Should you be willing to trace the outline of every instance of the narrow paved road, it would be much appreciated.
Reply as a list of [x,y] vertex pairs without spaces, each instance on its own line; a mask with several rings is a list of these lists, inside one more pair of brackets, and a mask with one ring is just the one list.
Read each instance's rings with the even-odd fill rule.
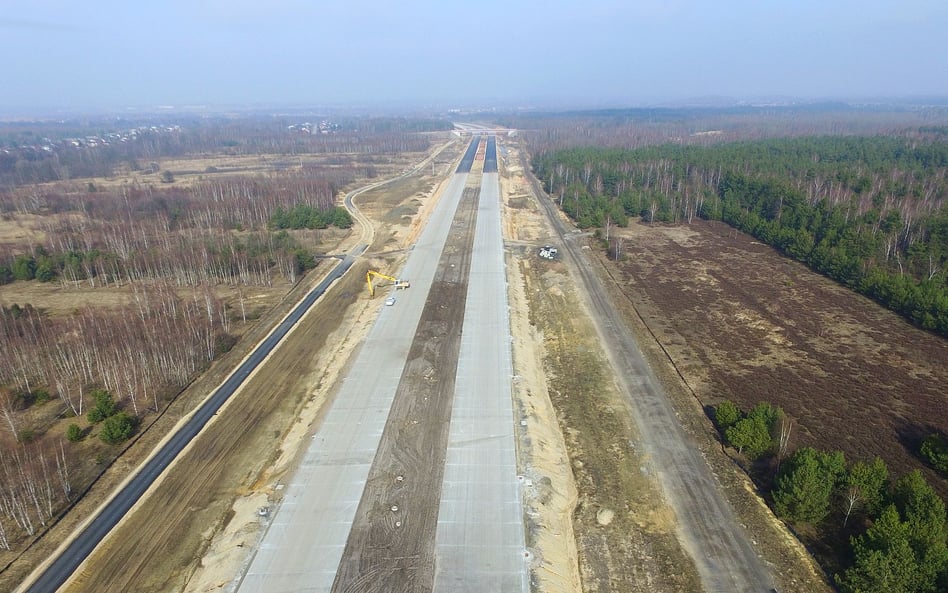
[[[696,445],[684,431],[666,394],[645,360],[634,337],[602,285],[594,266],[573,239],[570,227],[565,224],[554,204],[543,191],[540,183],[530,174],[534,191],[559,237],[571,270],[588,296],[596,326],[622,390],[631,402],[637,426],[650,460],[651,469],[658,475],[667,501],[676,514],[680,539],[695,563],[707,593],[771,593],[773,585],[772,576],[753,548],[749,536],[741,527],[707,464],[699,453]],[[524,171],[530,171],[528,163],[524,162]]]

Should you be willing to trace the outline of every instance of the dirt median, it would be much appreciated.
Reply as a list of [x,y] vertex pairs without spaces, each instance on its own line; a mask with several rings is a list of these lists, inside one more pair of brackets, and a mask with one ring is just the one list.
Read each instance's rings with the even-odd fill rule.
[[434,545],[464,314],[479,192],[478,187],[466,187],[463,193],[413,340],[407,359],[346,545],[333,586],[333,591],[432,591],[435,572]]

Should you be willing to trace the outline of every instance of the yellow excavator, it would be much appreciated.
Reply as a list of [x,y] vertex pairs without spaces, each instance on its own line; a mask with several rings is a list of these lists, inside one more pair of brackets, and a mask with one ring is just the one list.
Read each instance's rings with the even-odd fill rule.
[[372,278],[375,277],[393,282],[395,288],[397,289],[410,287],[410,281],[403,279],[396,279],[396,278],[370,269],[366,274],[366,282],[371,296],[374,297],[375,289],[372,282]]

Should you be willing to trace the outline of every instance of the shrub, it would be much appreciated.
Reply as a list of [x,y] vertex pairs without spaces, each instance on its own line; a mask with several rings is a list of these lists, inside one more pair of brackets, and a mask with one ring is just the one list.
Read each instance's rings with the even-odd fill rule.
[[795,452],[782,467],[773,492],[774,508],[778,515],[795,523],[818,524],[828,515],[832,496],[837,484],[845,474],[846,469],[845,458],[840,451],[829,453],[806,447]]
[[737,423],[741,418],[741,413],[737,406],[729,400],[726,400],[715,408],[715,421],[722,432]]
[[128,439],[134,432],[137,423],[135,418],[123,412],[119,412],[105,420],[99,435],[101,440],[107,444],[114,445],[122,442]]
[[83,437],[83,430],[79,425],[75,424],[71,424],[67,427],[66,434],[66,438],[71,442],[76,442],[80,441]]
[[41,404],[50,401],[51,397],[47,389],[36,389],[31,392],[34,404]]
[[103,421],[116,413],[117,409],[116,405],[110,393],[105,390],[99,389],[92,392],[95,402],[93,409],[88,412],[87,417],[90,423],[94,424]]
[[923,458],[927,461],[942,474],[948,475],[948,443],[940,434],[932,434],[924,440],[921,446],[920,452]]
[[731,446],[737,448],[739,452],[747,455],[750,459],[755,460],[771,450],[773,443],[770,428],[762,418],[756,417],[748,417],[740,420],[725,430],[725,438]]

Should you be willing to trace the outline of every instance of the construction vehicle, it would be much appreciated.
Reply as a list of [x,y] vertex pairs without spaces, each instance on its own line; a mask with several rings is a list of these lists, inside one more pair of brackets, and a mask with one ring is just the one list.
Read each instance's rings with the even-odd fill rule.
[[366,282],[371,296],[374,297],[375,287],[372,282],[373,276],[379,278],[391,281],[396,289],[406,288],[410,288],[410,282],[405,279],[399,279],[370,269],[366,274]]

